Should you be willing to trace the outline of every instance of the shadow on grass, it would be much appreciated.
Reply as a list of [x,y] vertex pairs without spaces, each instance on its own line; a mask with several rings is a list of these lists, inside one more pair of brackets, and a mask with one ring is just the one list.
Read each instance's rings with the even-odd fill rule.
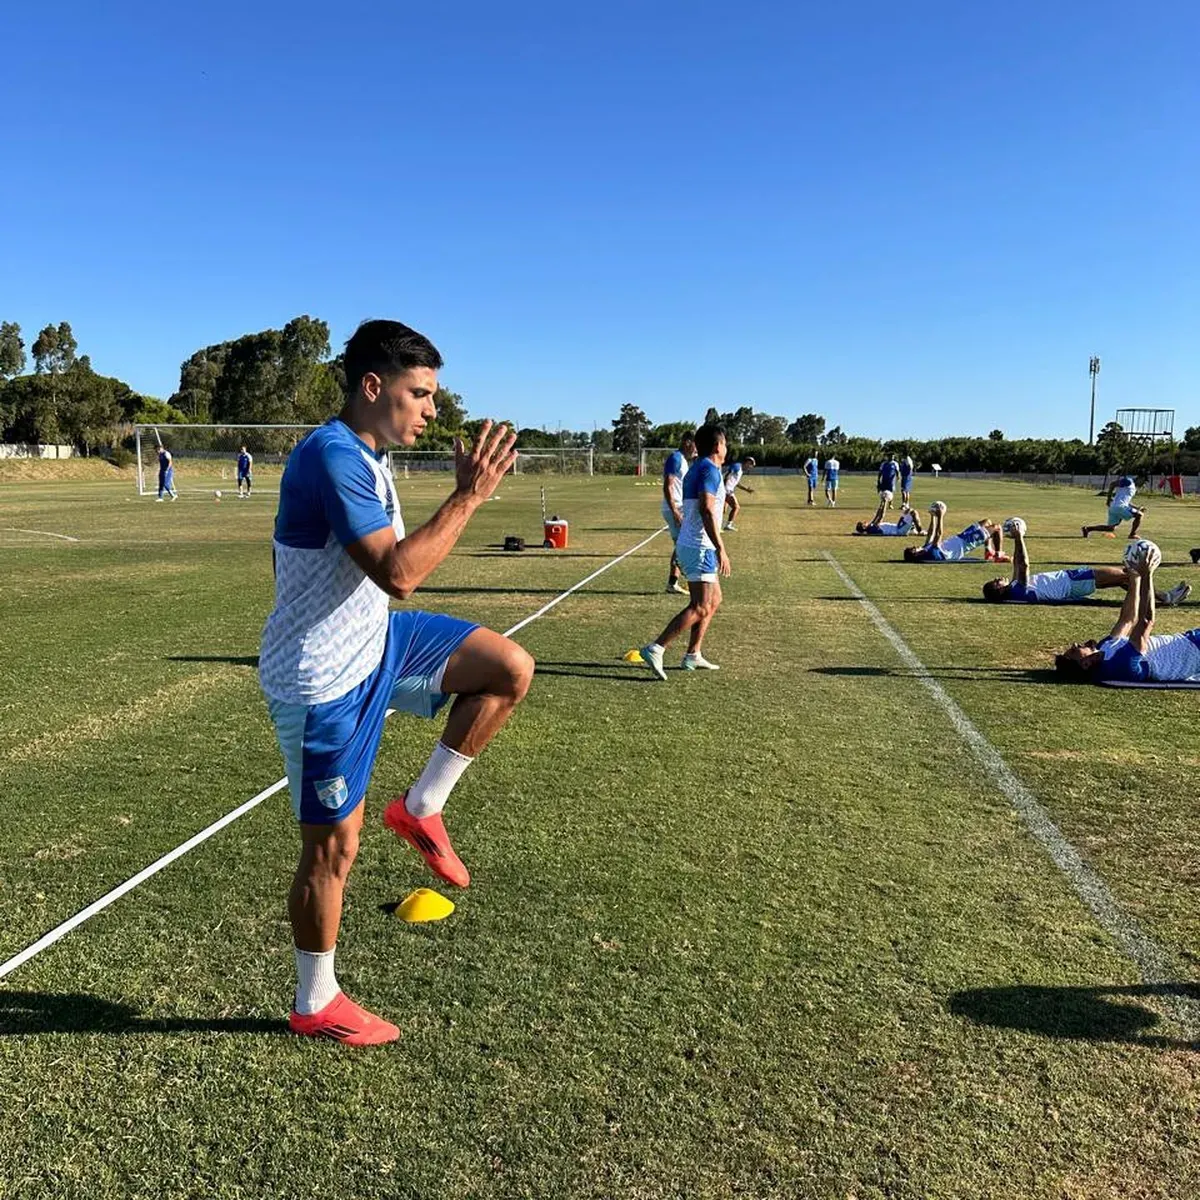
[[1054,684],[1058,682],[1056,670],[1036,668],[978,667],[958,665],[929,667],[925,673],[905,668],[896,668],[850,665],[810,668],[808,673],[856,677],[873,676],[912,679],[927,677],[942,680],[964,680],[1009,683],[1042,684]]
[[79,993],[47,993],[24,991],[0,991],[0,1036],[22,1036],[46,1033],[163,1034],[190,1033],[235,1033],[282,1034],[287,1031],[283,1019],[240,1017],[220,1018],[142,1018],[133,1006]]
[[[463,595],[488,594],[522,596],[559,596],[564,589],[560,588],[537,588],[474,586],[434,586],[419,588],[417,595]],[[658,595],[662,590],[599,589],[589,587],[580,591],[584,595],[639,596]]]
[[607,662],[578,662],[544,661],[540,659],[536,661],[535,676],[558,676],[595,679],[624,683],[647,684],[658,682],[647,669],[637,664],[631,664]]
[[1177,998],[1200,1003],[1200,984],[1176,983],[1087,987],[1056,987],[1021,985],[962,990],[949,996],[948,1011],[981,1025],[1022,1031],[1049,1038],[1125,1043],[1164,1049],[1200,1049],[1200,1043],[1169,1037],[1153,1032],[1163,1019],[1157,1013],[1135,1002],[1138,998]]
[[199,662],[224,663],[257,669],[259,665],[259,659],[258,655],[244,656],[206,655],[168,655],[165,660],[179,662]]

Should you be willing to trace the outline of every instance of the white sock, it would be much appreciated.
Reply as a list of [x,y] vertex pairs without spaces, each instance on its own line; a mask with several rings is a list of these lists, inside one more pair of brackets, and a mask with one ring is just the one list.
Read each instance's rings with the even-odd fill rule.
[[326,1007],[337,995],[340,990],[334,971],[335,948],[325,952],[307,952],[296,947],[295,952],[297,975],[297,985],[295,999],[295,1011],[302,1015],[311,1015]]
[[463,773],[473,760],[447,747],[439,741],[419,778],[408,792],[405,807],[409,814],[419,819],[441,812],[451,792]]

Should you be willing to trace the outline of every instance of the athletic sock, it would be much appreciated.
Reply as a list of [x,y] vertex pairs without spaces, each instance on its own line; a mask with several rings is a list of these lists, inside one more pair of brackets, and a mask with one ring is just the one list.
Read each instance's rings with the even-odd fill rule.
[[295,947],[295,954],[297,973],[297,985],[295,997],[295,1011],[301,1015],[311,1015],[325,1008],[338,994],[340,989],[335,976],[334,968],[335,948],[325,952],[308,952]]
[[404,806],[411,816],[421,819],[441,812],[451,792],[463,773],[473,760],[444,745],[439,740],[418,780],[409,790]]

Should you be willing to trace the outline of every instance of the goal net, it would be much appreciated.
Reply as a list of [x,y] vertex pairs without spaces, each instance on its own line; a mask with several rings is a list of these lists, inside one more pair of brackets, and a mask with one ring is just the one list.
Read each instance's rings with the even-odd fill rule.
[[[589,447],[527,452],[519,451],[512,473],[520,475],[593,475],[593,450]],[[455,461],[452,451],[392,450],[388,456],[393,475],[397,478],[411,478],[425,473],[453,472]]]
[[135,425],[136,481],[139,496],[158,495],[159,444],[171,454],[175,488],[178,493],[224,490],[236,491],[237,483],[237,459],[244,445],[252,458],[253,490],[277,491],[283,468],[292,449],[317,426],[303,425],[173,425]]

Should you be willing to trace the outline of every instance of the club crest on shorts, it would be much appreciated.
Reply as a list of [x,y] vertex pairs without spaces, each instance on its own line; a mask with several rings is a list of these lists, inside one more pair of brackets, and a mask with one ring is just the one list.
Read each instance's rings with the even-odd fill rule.
[[331,779],[318,781],[313,784],[318,799],[324,806],[332,810],[340,808],[348,799],[348,789],[344,777],[340,776]]

